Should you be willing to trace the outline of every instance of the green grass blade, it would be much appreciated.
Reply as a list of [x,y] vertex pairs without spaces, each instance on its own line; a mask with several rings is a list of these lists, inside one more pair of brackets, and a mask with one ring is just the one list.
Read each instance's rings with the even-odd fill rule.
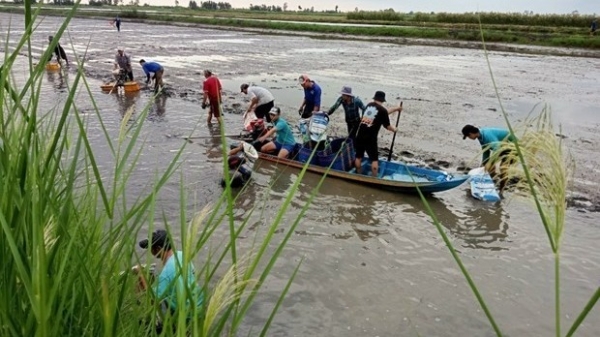
[[287,283],[281,294],[278,299],[278,300],[271,313],[261,332],[260,336],[262,337],[266,336],[267,332],[271,325],[273,320],[281,305],[286,294],[287,294],[292,283],[295,278],[298,271],[303,261],[303,258],[298,264]]
[[600,287],[598,287],[595,292],[586,305],[581,313],[580,313],[575,321],[569,330],[566,335],[566,337],[570,337],[573,336],[576,331],[581,324],[585,319],[589,313],[593,308],[597,302],[600,297]]

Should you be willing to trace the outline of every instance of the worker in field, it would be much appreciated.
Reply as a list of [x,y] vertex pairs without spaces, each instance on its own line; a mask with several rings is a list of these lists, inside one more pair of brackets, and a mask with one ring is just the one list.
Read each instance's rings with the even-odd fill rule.
[[[65,60],[67,66],[69,66],[69,62],[65,51],[58,41],[54,49],[54,53],[56,56],[58,64],[61,60]],[[49,43],[51,44],[53,40],[53,36],[49,36],[48,39]],[[51,61],[52,57],[52,55],[49,60],[47,61]]]

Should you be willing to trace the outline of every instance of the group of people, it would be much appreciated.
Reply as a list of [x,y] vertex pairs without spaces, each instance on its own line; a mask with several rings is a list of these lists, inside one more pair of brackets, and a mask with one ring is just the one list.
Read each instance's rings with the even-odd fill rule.
[[[355,167],[358,174],[362,173],[362,161],[366,152],[371,162],[371,174],[378,177],[378,135],[381,127],[394,133],[398,131],[390,122],[390,115],[396,112],[402,113],[402,105],[390,108],[385,108],[386,93],[378,90],[367,105],[357,96],[353,94],[351,86],[342,87],[338,98],[327,111],[322,110],[321,102],[322,90],[318,83],[303,74],[298,77],[298,82],[305,92],[298,111],[299,117],[303,119],[309,118],[315,113],[326,113],[329,117],[341,106],[344,110],[349,142],[350,140],[356,151]],[[256,117],[272,124],[272,128],[264,130],[253,143],[259,152],[274,153],[281,158],[287,158],[292,152],[296,144],[290,125],[282,115],[281,109],[275,105],[275,98],[268,89],[258,86],[251,86],[245,83],[240,86],[241,93],[250,96],[250,103],[244,114],[244,119],[252,112]],[[490,162],[489,151],[497,151],[502,141],[511,141],[507,130],[487,128],[480,129],[468,124],[462,130],[464,138],[477,139],[485,149],[482,161],[492,176],[496,176],[494,166]],[[220,80],[209,70],[204,70],[202,109],[209,107],[206,123],[211,124],[213,116],[221,124],[222,86]],[[146,85],[154,79],[154,89],[156,93],[163,86],[164,67],[156,62],[148,62],[141,58],[139,62],[146,76]],[[115,56],[115,68],[130,81],[134,80],[130,57],[120,47]],[[500,191],[505,187],[506,179],[501,177],[506,176],[506,154],[501,154],[501,163]],[[68,65],[68,60],[63,48],[57,43],[54,51],[58,60],[64,59]],[[241,151],[241,146],[231,151],[230,155]],[[49,42],[53,42],[53,37],[49,36]]]
[[[305,119],[309,118],[315,113],[327,113],[330,117],[340,106],[344,109],[349,138],[355,148],[356,156],[355,166],[358,174],[362,172],[362,163],[365,153],[370,157],[372,174],[378,176],[378,134],[382,126],[387,130],[394,132],[398,130],[391,124],[389,116],[394,113],[402,111],[402,105],[391,108],[385,108],[386,94],[382,91],[377,91],[373,97],[373,101],[365,105],[359,97],[354,95],[351,87],[345,86],[340,90],[340,96],[336,101],[326,112],[322,110],[321,102],[322,92],[321,87],[307,75],[299,75],[298,82],[304,91],[304,96],[298,111],[299,117]],[[252,112],[260,119],[265,119],[268,123],[272,123],[273,127],[260,136],[255,143],[261,152],[274,153],[281,158],[287,158],[294,148],[296,142],[288,122],[281,116],[282,110],[274,105],[274,96],[266,89],[261,87],[242,84],[240,88],[241,92],[250,96],[250,103],[243,117]],[[273,141],[266,141],[273,136]]]
[[[371,172],[372,176],[378,176],[378,135],[381,128],[396,133],[397,129],[390,123],[390,115],[403,112],[402,105],[389,108],[385,108],[386,94],[382,91],[376,91],[370,103],[366,104],[357,96],[353,94],[351,87],[347,86],[341,87],[340,95],[331,107],[324,112],[321,106],[321,99],[322,91],[319,85],[305,74],[298,77],[299,83],[304,90],[304,96],[298,111],[300,118],[309,118],[315,113],[326,113],[329,117],[341,106],[344,111],[348,134],[347,138],[352,142],[356,152],[355,167],[358,174],[362,173],[362,161],[366,152],[371,162]],[[253,111],[256,117],[274,125],[270,130],[264,129],[259,135],[255,135],[256,139],[253,144],[258,151],[275,154],[281,158],[287,158],[292,151],[296,143],[289,124],[281,115],[281,109],[275,105],[274,97],[267,89],[257,86],[250,86],[244,83],[240,86],[241,92],[250,96],[250,103],[244,115],[244,119]],[[514,141],[508,130],[499,128],[478,128],[469,124],[462,129],[463,139],[477,139],[483,150],[482,164],[494,179],[498,181],[500,191],[504,190],[507,182],[507,171],[514,157],[505,150],[501,150],[501,143]],[[241,150],[241,146],[230,151],[230,156]],[[495,167],[500,161],[500,175],[497,176]],[[491,156],[491,152],[497,152],[496,156]],[[266,140],[273,137],[271,141]]]

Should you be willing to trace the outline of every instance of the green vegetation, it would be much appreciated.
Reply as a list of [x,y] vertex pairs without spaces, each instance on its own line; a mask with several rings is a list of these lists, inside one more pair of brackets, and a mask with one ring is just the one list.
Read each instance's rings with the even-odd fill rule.
[[432,22],[456,24],[473,24],[478,25],[480,21],[485,25],[493,24],[498,25],[547,26],[554,27],[579,27],[588,28],[595,17],[588,15],[568,14],[570,15],[548,14],[500,13],[493,12],[473,13],[464,13],[460,14],[456,13],[400,13],[392,11],[361,11],[347,13],[346,17],[350,20],[371,21],[393,21]]
[[[193,9],[181,7],[156,7],[157,12],[148,12],[137,6],[123,6],[118,9],[110,7],[103,11],[78,11],[76,16],[99,17],[112,17],[118,13],[123,17],[132,20],[149,20],[235,27],[241,29],[253,28],[277,30],[291,32],[308,32],[328,34],[355,35],[369,37],[413,38],[480,42],[480,36],[477,13],[452,14],[448,13],[429,14],[425,13],[399,13],[391,11],[339,13],[331,12],[326,13],[298,11],[289,11],[283,12],[233,9],[221,10]],[[600,38],[589,36],[589,27],[592,17],[575,15],[535,15],[512,13],[482,13],[481,17],[484,25],[484,35],[487,42],[559,47],[571,47],[593,49],[600,49]],[[65,7],[55,6],[43,6],[42,13],[48,15],[64,15],[69,9]],[[16,6],[0,7],[0,11],[23,12],[22,8]],[[343,24],[370,24],[374,26],[352,26]],[[315,24],[313,23],[328,23],[337,25]],[[280,21],[298,21],[296,22],[278,22]]]
[[[0,270],[0,336],[155,336],[155,330],[147,331],[160,317],[165,325],[177,327],[177,335],[208,336],[236,335],[250,307],[309,204],[309,200],[293,224],[286,224],[283,237],[275,237],[275,232],[280,230],[284,215],[304,175],[302,171],[276,216],[276,220],[265,229],[264,238],[258,238],[252,251],[242,251],[236,245],[237,238],[245,229],[252,212],[240,223],[233,218],[234,195],[229,184],[215,203],[190,217],[185,211],[188,207],[185,184],[181,181],[180,216],[174,219],[166,219],[156,200],[165,184],[176,176],[183,158],[184,142],[172,160],[143,191],[132,195],[127,189],[145,143],[141,136],[150,104],[135,118],[133,107],[127,111],[118,130],[108,130],[102,120],[102,113],[97,109],[91,117],[99,125],[113,162],[98,162],[93,144],[88,137],[88,118],[78,110],[78,103],[87,98],[95,105],[91,89],[84,75],[84,65],[75,61],[76,73],[68,83],[67,98],[59,105],[50,108],[41,93],[45,72],[44,61],[34,66],[31,48],[31,38],[38,23],[39,10],[33,13],[30,1],[25,1],[25,28],[22,36],[11,36],[9,30],[3,41],[17,41],[14,50],[5,47],[0,83],[0,251],[2,262]],[[135,264],[148,264],[155,261],[148,252],[141,255],[136,251],[136,242],[145,230],[151,231],[159,227],[180,232],[177,248],[183,251],[183,263],[194,261],[198,268],[197,281],[205,290],[205,306],[163,314],[153,292],[136,292],[137,275],[128,271]],[[71,8],[53,41],[39,59],[47,60],[78,9],[76,5]],[[268,329],[294,277],[294,272],[261,330],[261,336],[268,335]],[[28,75],[22,84],[12,77],[12,70],[21,69],[22,59],[28,62]],[[215,235],[224,222],[229,224],[229,236]],[[226,153],[225,129],[221,126],[221,137],[224,157]],[[192,289],[185,289],[181,295],[187,299],[193,296]],[[160,336],[174,336],[170,329]],[[85,59],[80,54],[74,59]]]

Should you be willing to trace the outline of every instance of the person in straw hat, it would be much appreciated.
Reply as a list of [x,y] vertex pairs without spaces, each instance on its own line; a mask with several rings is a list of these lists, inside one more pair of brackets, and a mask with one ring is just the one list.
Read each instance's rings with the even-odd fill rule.
[[339,108],[340,104],[343,108],[345,113],[345,120],[347,124],[348,134],[348,138],[352,139],[353,143],[355,143],[356,136],[360,123],[361,117],[365,110],[365,106],[361,99],[352,93],[352,88],[348,86],[344,86],[341,90],[340,95],[341,95],[328,111],[328,115],[331,115]]

